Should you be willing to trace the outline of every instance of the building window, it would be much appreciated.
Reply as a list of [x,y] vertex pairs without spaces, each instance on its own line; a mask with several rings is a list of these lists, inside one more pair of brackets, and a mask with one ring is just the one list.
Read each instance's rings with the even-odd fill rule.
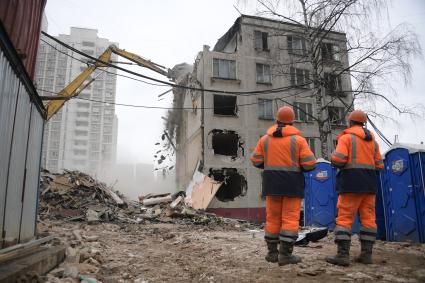
[[217,78],[232,79],[236,79],[236,61],[232,60],[219,59],[215,58],[213,60],[213,76]]
[[326,95],[341,95],[342,93],[342,88],[341,77],[342,76],[333,74],[327,73],[326,72],[324,77],[325,81],[325,85]]
[[92,115],[91,117],[91,121],[94,123],[100,123],[101,121],[101,116],[99,115]]
[[340,50],[339,46],[331,43],[322,43],[321,46],[321,50],[322,58],[323,60],[332,61],[341,61]]
[[257,79],[257,83],[271,83],[271,76],[270,69],[270,65],[262,64],[256,64],[256,71]]
[[94,47],[95,46],[94,42],[84,41],[82,41],[82,46]]
[[87,127],[88,125],[88,121],[76,121],[75,124],[77,127]]
[[255,48],[256,50],[265,51],[269,51],[268,44],[268,33],[259,31],[255,31],[254,33],[255,41]]
[[237,114],[237,98],[236,96],[224,95],[214,95],[213,99],[214,101],[214,114],[217,115],[232,116],[236,116]]
[[270,120],[274,120],[273,105],[273,100],[271,99],[258,99],[258,115],[259,119]]
[[79,156],[84,156],[88,153],[86,152],[88,151],[80,149],[76,149],[73,151],[74,155]]
[[91,143],[90,146],[90,151],[99,151],[100,149],[100,144],[98,143]]
[[83,112],[77,111],[79,112],[76,112],[77,117],[80,118],[87,118],[89,117],[89,113],[87,112]]
[[313,108],[311,103],[303,103],[295,102],[294,105],[295,119],[296,121],[305,122],[312,122],[313,120]]
[[94,51],[92,50],[82,49],[81,51],[86,54],[90,55],[94,55]]
[[75,135],[78,136],[88,136],[88,132],[86,131],[79,130],[75,130]]
[[112,143],[112,136],[110,135],[103,135],[103,143]]
[[332,125],[346,125],[345,114],[344,116],[345,110],[345,108],[343,107],[328,107],[328,112],[329,120]]
[[58,159],[59,155],[59,152],[57,151],[50,151],[49,154],[49,158],[52,159]]
[[74,140],[74,145],[77,146],[83,146],[87,145],[87,141],[83,140]]
[[314,155],[316,155],[315,146],[315,138],[312,138],[306,137],[306,140],[310,148]]
[[288,53],[290,54],[301,55],[305,55],[306,53],[306,46],[304,38],[292,36],[287,36],[288,49]]
[[297,86],[305,88],[308,88],[309,86],[310,81],[309,76],[309,71],[304,69],[301,69],[290,67],[290,82],[291,86]]
[[51,141],[50,144],[50,148],[55,149],[59,149],[59,144],[60,146],[59,141]]

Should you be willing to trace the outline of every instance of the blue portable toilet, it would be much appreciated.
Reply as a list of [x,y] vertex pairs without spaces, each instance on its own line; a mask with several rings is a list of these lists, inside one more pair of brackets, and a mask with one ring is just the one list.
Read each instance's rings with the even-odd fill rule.
[[[419,147],[413,147],[409,145],[395,144],[385,155],[384,163],[385,165],[385,171],[383,179],[383,192],[387,233],[387,240],[394,241],[404,241],[421,242],[422,238],[423,217],[417,212],[421,210],[421,198],[418,194],[418,184],[416,179],[420,179],[421,174],[419,165],[422,153]],[[414,155],[416,152],[418,155],[416,165]]]
[[415,200],[416,198],[416,208],[418,219],[419,231],[421,242],[425,243],[425,152],[421,152],[419,151],[410,155],[411,162],[414,169],[412,173],[413,173]]
[[[304,211],[304,225],[318,227],[327,227],[332,231],[335,227],[335,219],[337,215],[337,203],[338,195],[336,191],[336,179],[337,169],[331,165],[329,161],[319,158],[316,167],[313,171],[304,174],[305,178],[305,188]],[[360,226],[359,216],[357,215],[352,227],[352,233],[358,233]]]
[[336,205],[337,195],[335,189],[335,180],[336,170],[331,166],[330,162],[323,159],[318,159],[317,166],[313,171],[307,172],[304,174],[305,178],[305,188],[304,211],[304,223],[306,226],[327,227],[332,231],[335,227]]

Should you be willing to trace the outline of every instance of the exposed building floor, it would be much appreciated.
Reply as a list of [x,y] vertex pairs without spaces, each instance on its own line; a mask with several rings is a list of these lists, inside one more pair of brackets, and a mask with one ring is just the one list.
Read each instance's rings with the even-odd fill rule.
[[[75,279],[58,277],[65,275],[89,274],[102,282],[284,282],[341,282],[345,281],[360,282],[425,282],[425,245],[404,243],[377,242],[373,266],[354,263],[348,268],[336,267],[324,262],[324,257],[336,253],[332,235],[316,243],[311,243],[306,247],[296,247],[295,251],[304,261],[300,264],[281,267],[264,261],[265,249],[263,234],[260,230],[249,230],[242,225],[235,224],[236,227],[215,224],[211,226],[167,223],[155,224],[104,224],[90,225],[72,222],[48,222],[39,223],[39,231],[53,233],[59,236],[71,248],[66,262],[61,265],[59,270],[52,271],[46,278],[49,282],[80,282]],[[351,259],[359,253],[359,245],[356,237],[353,238]]]

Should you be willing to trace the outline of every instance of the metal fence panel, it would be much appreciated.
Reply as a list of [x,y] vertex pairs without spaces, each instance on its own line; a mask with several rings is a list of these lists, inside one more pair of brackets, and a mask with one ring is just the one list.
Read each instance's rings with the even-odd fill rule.
[[0,126],[0,135],[1,139],[0,150],[0,248],[3,241],[2,233],[5,215],[5,206],[6,202],[7,186],[12,138],[14,119],[19,85],[19,81],[16,77],[7,59],[0,49]]
[[15,120],[13,128],[12,147],[9,168],[8,183],[6,197],[4,228],[6,245],[11,245],[18,242],[20,223],[22,208],[22,202],[25,174],[25,167],[27,146],[29,131],[29,126],[31,105],[30,98],[26,91],[24,86],[20,83],[17,106],[15,116]]
[[42,148],[42,140],[44,124],[44,119],[33,104],[31,112],[31,120],[30,124],[28,145],[26,161],[26,167],[25,192],[23,199],[23,205],[19,242],[25,242],[32,239],[35,234],[35,224],[37,215],[37,207],[40,172],[40,163]]

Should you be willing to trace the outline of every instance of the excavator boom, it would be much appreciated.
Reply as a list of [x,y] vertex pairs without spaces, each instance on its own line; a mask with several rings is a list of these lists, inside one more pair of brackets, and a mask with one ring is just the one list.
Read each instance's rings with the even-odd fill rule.
[[111,62],[111,58],[112,52],[131,61],[143,67],[147,68],[170,78],[170,71],[164,67],[149,60],[143,58],[135,54],[118,48],[114,45],[111,45],[99,56],[98,61],[94,62],[94,64],[90,65],[62,90],[58,93],[57,97],[64,98],[59,100],[55,99],[50,100],[46,105],[47,109],[47,120],[49,120],[53,115],[57,113],[68,99],[78,95],[82,90],[90,84],[90,82],[83,86],[83,84],[91,75],[97,68],[109,66],[101,62]]

